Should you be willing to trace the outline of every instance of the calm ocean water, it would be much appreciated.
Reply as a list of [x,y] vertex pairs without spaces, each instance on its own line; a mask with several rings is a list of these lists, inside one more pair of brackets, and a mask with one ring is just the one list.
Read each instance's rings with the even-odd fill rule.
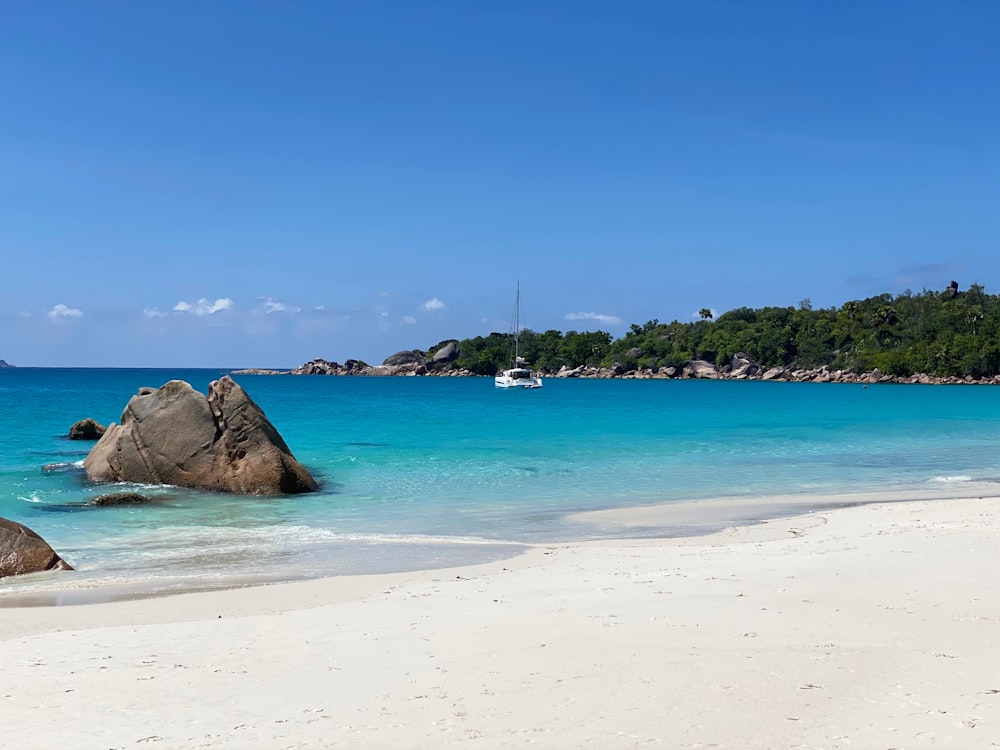
[[323,484],[320,494],[277,498],[236,497],[167,487],[127,487],[156,497],[155,505],[127,508],[88,508],[88,497],[124,488],[89,485],[79,465],[92,445],[64,438],[73,421],[90,416],[105,424],[117,421],[130,396],[143,386],[184,378],[200,391],[226,371],[176,370],[0,369],[0,515],[33,528],[79,570],[7,580],[0,584],[0,605],[35,597],[36,604],[363,572],[379,572],[484,560],[514,553],[524,544],[594,537],[598,530],[565,518],[577,511],[716,497],[738,497],[750,507],[760,496],[879,491],[919,491],[978,482],[1000,483],[1000,389],[988,387],[818,385],[755,382],[547,380],[544,389],[526,392],[498,391],[487,378],[366,378],[238,375],[236,379],[271,419],[294,453]]

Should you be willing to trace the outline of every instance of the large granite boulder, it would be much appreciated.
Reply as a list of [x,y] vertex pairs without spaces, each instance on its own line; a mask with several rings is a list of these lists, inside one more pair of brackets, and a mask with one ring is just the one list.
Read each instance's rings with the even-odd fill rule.
[[422,363],[407,363],[398,365],[380,365],[368,368],[364,374],[374,376],[408,376],[423,375],[427,374],[428,370],[427,366]]
[[746,354],[742,352],[738,352],[732,357],[730,377],[734,379],[744,379],[757,377],[764,372],[764,368],[759,364],[753,360]]
[[719,379],[719,374],[715,366],[709,362],[702,360],[690,360],[684,363],[682,370],[682,377],[697,379]]
[[321,358],[317,358],[306,363],[290,371],[290,374],[299,375],[334,375],[339,374],[341,367],[337,362],[329,362]]
[[0,578],[49,570],[72,570],[72,566],[67,563],[36,533],[22,524],[5,519],[0,517]]
[[450,362],[457,358],[459,351],[457,341],[449,341],[436,351],[432,359],[433,364]]
[[87,418],[78,421],[71,426],[67,437],[72,440],[97,440],[106,432],[106,427],[100,424],[93,419]]
[[209,385],[207,399],[182,380],[171,381],[159,388],[142,388],[129,402],[122,414],[120,424],[112,423],[84,461],[88,479],[103,482],[121,481],[166,484],[245,494],[270,495],[315,491],[318,486],[308,471],[296,460],[275,428],[242,388],[227,375]]
[[426,360],[426,354],[419,350],[412,350],[410,351],[402,351],[395,354],[391,355],[384,360],[382,364],[385,366],[396,366],[414,364],[423,364]]

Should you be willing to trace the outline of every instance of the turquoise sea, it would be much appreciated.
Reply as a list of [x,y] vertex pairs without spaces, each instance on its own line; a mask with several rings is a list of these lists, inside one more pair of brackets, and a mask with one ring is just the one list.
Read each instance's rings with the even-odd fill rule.
[[[515,554],[526,544],[594,538],[602,530],[567,518],[578,511],[722,497],[738,498],[751,516],[761,496],[788,495],[805,500],[826,493],[947,491],[958,497],[971,486],[1000,488],[1000,389],[983,386],[877,386],[714,381],[548,380],[540,391],[498,391],[488,378],[235,376],[278,429],[294,453],[323,484],[318,494],[273,498],[229,496],[169,487],[95,486],[87,482],[80,464],[92,445],[65,438],[71,423],[90,416],[105,424],[118,420],[131,394],[179,377],[202,391],[225,370],[129,370],[0,368],[0,516],[24,523],[40,534],[78,570],[9,579],[0,583],[0,604],[60,603],[353,573],[380,572],[457,564]],[[92,495],[131,488],[157,498],[155,505],[98,509],[85,503]],[[680,534],[691,529],[646,529],[643,534]]]

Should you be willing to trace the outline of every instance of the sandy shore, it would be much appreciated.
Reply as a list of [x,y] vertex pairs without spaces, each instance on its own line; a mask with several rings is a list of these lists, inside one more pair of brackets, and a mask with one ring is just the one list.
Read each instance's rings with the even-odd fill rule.
[[30,748],[345,748],[536,747],[555,748],[845,748],[1000,747],[1000,520],[996,498],[884,504],[837,509],[689,539],[589,543],[537,548],[516,559],[474,567],[394,575],[342,578],[158,599],[53,608],[0,609],[0,746]]

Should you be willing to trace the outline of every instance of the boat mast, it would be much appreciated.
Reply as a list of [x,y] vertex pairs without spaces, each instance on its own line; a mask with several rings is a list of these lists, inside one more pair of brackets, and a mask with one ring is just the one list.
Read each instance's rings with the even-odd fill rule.
[[516,281],[516,301],[514,319],[514,337],[515,351],[513,367],[519,367],[519,320],[520,304],[519,281]]

